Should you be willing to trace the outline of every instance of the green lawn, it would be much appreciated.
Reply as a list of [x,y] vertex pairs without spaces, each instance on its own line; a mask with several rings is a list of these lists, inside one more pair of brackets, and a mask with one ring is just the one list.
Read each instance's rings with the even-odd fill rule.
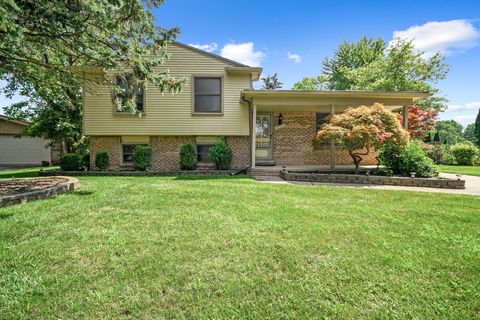
[[50,166],[48,167],[40,167],[22,168],[11,170],[0,171],[0,179],[5,178],[18,178],[33,177],[37,177],[40,170],[52,170],[59,169],[59,167],[57,166]]
[[480,176],[480,166],[467,166],[447,165],[438,165],[440,172],[450,173],[468,175],[476,176]]
[[184,179],[169,177],[81,177],[82,188],[70,194],[51,199],[0,209],[0,319],[75,318],[149,319],[170,318],[216,319],[345,318],[379,318],[456,319],[479,318],[480,311],[480,198],[473,196],[302,186],[263,184],[244,177],[236,178]]

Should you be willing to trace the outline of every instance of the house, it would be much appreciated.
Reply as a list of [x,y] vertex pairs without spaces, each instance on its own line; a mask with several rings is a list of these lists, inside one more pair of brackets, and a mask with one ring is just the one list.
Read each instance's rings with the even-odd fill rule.
[[43,161],[49,163],[57,161],[60,155],[58,149],[48,146],[49,141],[46,140],[40,137],[32,137],[21,134],[29,122],[14,120],[0,114],[0,166],[18,166],[41,165]]
[[[321,150],[314,150],[311,143],[318,129],[330,114],[343,111],[350,106],[371,105],[377,102],[392,110],[400,109],[405,113],[414,102],[431,94],[423,92],[315,91],[301,91],[283,90],[269,91],[253,89],[252,82],[259,79],[262,69],[258,67],[252,67],[176,42],[168,47],[171,58],[160,70],[168,69],[173,76],[188,79],[182,93],[171,95],[163,95],[154,87],[149,87],[138,95],[138,115],[114,110],[108,87],[96,85],[91,92],[86,92],[84,102],[84,134],[91,137],[90,150],[92,157],[100,150],[105,150],[110,154],[112,170],[128,169],[132,162],[133,146],[140,144],[152,146],[152,170],[173,170],[179,168],[179,151],[182,144],[192,142],[197,145],[199,163],[209,164],[208,149],[220,137],[224,137],[233,150],[232,168],[258,167],[264,165],[319,165],[352,164],[351,160],[346,151],[332,144]],[[369,156],[363,163],[376,163],[374,156]],[[108,73],[109,78],[115,79],[115,73]]]

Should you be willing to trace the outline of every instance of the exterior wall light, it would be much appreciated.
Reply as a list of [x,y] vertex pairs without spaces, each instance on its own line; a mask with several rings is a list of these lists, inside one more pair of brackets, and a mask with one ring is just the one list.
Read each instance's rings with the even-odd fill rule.
[[278,125],[281,126],[282,126],[283,122],[283,116],[281,112],[278,117]]

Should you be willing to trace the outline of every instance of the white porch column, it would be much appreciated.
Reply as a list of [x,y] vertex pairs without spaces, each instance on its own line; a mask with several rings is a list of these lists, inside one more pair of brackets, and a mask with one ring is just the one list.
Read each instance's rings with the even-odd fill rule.
[[[335,170],[336,158],[336,154],[335,141],[331,140],[330,143],[330,168],[333,172]],[[330,107],[330,113],[331,115],[335,114],[335,107],[336,106],[332,105]]]
[[251,148],[251,168],[255,168],[255,160],[256,140],[256,118],[257,108],[256,104],[253,104],[252,113],[252,130],[251,135],[252,135],[251,139],[252,143]]
[[410,107],[410,105],[406,105],[404,106],[403,107],[403,111],[402,109],[403,115],[403,125],[405,130],[408,130],[408,111]]

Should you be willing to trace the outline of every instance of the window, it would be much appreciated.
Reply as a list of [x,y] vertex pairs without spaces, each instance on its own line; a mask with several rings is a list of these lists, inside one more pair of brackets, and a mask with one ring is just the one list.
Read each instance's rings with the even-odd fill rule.
[[[142,112],[144,112],[144,92],[143,88],[139,88],[136,94],[136,107],[137,111]],[[116,80],[117,85],[125,89],[125,90],[129,90],[128,84],[121,79],[123,78],[117,77]],[[122,101],[122,105],[124,105],[126,101],[127,95],[125,94],[118,94],[118,98]]]
[[326,123],[326,118],[331,114],[329,113],[316,113],[316,132],[318,132],[318,131],[322,125]]
[[194,77],[194,112],[201,113],[222,113],[222,77]]
[[148,146],[145,144],[126,144],[122,145],[122,159],[125,164],[133,163],[133,158],[134,150],[137,145]]
[[208,153],[211,146],[212,148],[213,144],[197,144],[197,161],[200,162],[213,162],[210,157]]

